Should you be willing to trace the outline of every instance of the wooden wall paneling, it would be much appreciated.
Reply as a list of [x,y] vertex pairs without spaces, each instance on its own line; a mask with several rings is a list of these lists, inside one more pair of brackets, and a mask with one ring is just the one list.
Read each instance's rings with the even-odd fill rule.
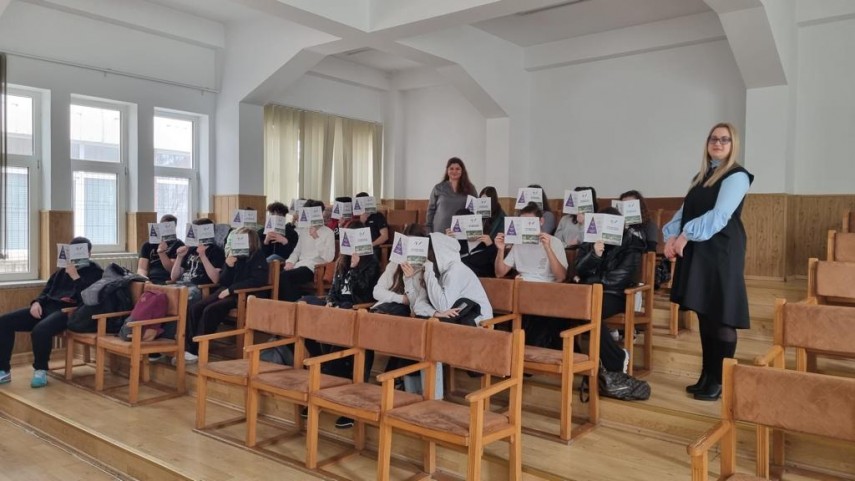
[[389,211],[394,210],[406,210],[406,199],[383,199],[379,202],[388,208]]
[[840,227],[842,217],[847,210],[855,209],[855,195],[803,195],[793,197],[795,212],[792,218],[794,225],[792,231],[792,238],[788,240],[791,250],[791,254],[788,258],[787,272],[794,275],[801,276],[807,276],[807,260],[811,257],[816,257],[821,259],[826,257],[827,231]]
[[404,208],[407,210],[413,210],[418,211],[418,222],[422,224],[426,223],[426,213],[429,201],[426,199],[406,199],[405,201]]
[[746,254],[745,276],[751,278],[784,280],[786,275],[787,229],[787,194],[749,194],[745,200],[742,216],[748,239]]
[[844,214],[841,229],[841,233],[846,233],[855,232],[855,210],[847,210]]
[[240,194],[236,195],[214,195],[214,211],[211,217],[215,223],[230,223],[231,217],[235,210],[248,208],[256,210],[258,214],[258,223],[261,224],[265,222],[265,218],[267,202],[266,196],[260,195],[255,195]]
[[515,205],[516,199],[513,197],[500,197],[499,202],[505,212],[507,216],[513,216],[515,212]]
[[[156,212],[128,212],[127,217],[127,224],[128,228],[127,237],[127,251],[132,252],[138,252],[141,248],[148,240],[148,223],[154,223],[158,221]],[[183,229],[183,226],[175,226],[178,230]]]
[[57,255],[56,244],[69,242],[73,237],[73,213],[69,211],[40,211],[40,221],[39,230],[40,234],[39,273],[41,279],[47,279],[53,272],[56,268],[56,259]]

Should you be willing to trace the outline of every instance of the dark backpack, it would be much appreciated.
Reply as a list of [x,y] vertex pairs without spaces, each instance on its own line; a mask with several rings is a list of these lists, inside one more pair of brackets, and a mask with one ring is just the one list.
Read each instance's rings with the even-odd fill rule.
[[659,289],[662,284],[666,283],[671,280],[671,261],[666,258],[664,258],[656,263],[654,285],[655,289]]
[[[91,316],[95,315],[113,312],[130,311],[134,306],[130,291],[130,283],[136,280],[142,280],[142,278],[115,264],[111,264],[106,270],[103,278],[91,287],[97,294],[97,300],[95,304],[86,303],[87,296],[83,295],[84,301],[69,318],[67,326],[68,330],[80,333],[92,333],[97,332],[97,324]],[[113,334],[118,333],[124,321],[125,317],[112,317],[107,320],[107,333]]]

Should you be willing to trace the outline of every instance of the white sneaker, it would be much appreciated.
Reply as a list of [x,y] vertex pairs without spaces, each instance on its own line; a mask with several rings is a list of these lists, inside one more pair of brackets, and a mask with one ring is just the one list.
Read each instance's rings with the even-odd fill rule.
[[[185,364],[194,364],[198,362],[198,356],[186,351],[185,350],[184,355]],[[177,365],[177,358],[173,356],[171,363],[173,366]]]
[[627,349],[623,349],[624,353],[625,351],[625,356],[623,364],[622,371],[625,375],[627,373],[630,360],[630,355],[628,350]]

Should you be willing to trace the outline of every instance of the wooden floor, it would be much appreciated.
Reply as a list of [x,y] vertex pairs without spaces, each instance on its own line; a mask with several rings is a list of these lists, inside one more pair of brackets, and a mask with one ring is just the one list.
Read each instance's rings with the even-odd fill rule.
[[[51,379],[47,389],[29,389],[30,367],[16,365],[12,384],[0,386],[0,412],[100,459],[110,459],[117,470],[137,479],[222,481],[283,479],[292,480],[331,479],[374,480],[376,467],[372,454],[351,457],[321,473],[307,473],[299,463],[283,463],[272,458],[304,459],[305,437],[301,435],[274,445],[266,456],[192,431],[195,409],[194,397],[187,396],[141,407],[129,408],[91,392]],[[524,480],[687,480],[691,472],[685,446],[719,419],[720,404],[695,401],[684,393],[684,386],[693,381],[701,364],[697,332],[684,332],[674,340],[658,329],[654,336],[654,371],[647,376],[653,394],[649,401],[628,403],[607,399],[602,402],[602,424],[569,447],[527,435],[523,439]],[[0,424],[0,479],[113,479],[108,475],[58,449],[36,437],[31,436],[12,425]],[[789,480],[855,479],[855,447],[793,436],[788,438],[788,457],[795,465],[784,477]],[[804,282],[749,282],[753,329],[741,332],[737,358],[746,363],[771,345],[771,317],[775,296],[799,300],[805,291]],[[526,379],[524,425],[556,429],[555,413],[559,394],[553,379],[536,377]],[[420,444],[411,438],[395,437],[393,449],[398,462],[392,472],[394,480],[410,479],[417,469],[404,459],[420,459]],[[353,431],[333,428],[334,416],[324,415],[320,424],[324,437],[320,445],[320,459],[340,455]],[[209,422],[233,418],[239,413],[240,393],[212,387],[212,393],[223,405],[209,404]],[[486,448],[483,480],[506,480],[507,445],[499,443]],[[465,473],[466,455],[439,447],[437,465],[444,474],[438,480]],[[754,431],[741,426],[739,436],[739,467],[742,472],[753,472],[751,447]],[[853,361],[823,360],[819,368],[851,375],[855,372]],[[291,411],[286,405],[265,401],[263,411],[287,420]],[[173,368],[164,365],[153,370],[153,375],[168,383]],[[244,425],[237,424],[220,432],[241,439]],[[800,466],[818,467],[827,474],[807,475],[795,469]],[[377,430],[368,428],[368,446],[376,446]],[[476,381],[464,376],[457,378],[464,387],[473,387]],[[657,313],[657,324],[665,327],[663,302]],[[264,426],[260,436],[280,432],[278,427]],[[32,438],[7,447],[9,437]],[[50,470],[50,475],[32,476],[40,469]],[[717,459],[710,462],[712,474],[718,469]],[[188,381],[192,389],[195,378],[191,373]],[[585,409],[576,399],[574,409]],[[49,456],[52,463],[41,464]]]

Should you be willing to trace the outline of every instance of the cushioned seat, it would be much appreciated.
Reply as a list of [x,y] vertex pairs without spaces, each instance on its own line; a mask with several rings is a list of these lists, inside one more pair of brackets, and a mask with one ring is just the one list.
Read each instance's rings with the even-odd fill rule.
[[[211,362],[204,366],[208,370],[217,373],[230,376],[247,376],[249,369],[249,360],[245,359],[238,359],[236,360],[231,360]],[[290,366],[273,363],[269,362],[261,361],[259,365],[259,372],[264,373],[290,369]]]
[[[382,395],[381,387],[377,385],[363,383],[338,386],[328,389],[321,390],[316,393],[316,397],[341,405],[363,410],[379,414]],[[423,397],[417,394],[399,391],[394,391],[393,408],[401,407],[418,402],[423,401]]]
[[[525,346],[524,358],[526,362],[540,363],[543,364],[560,365],[562,362],[562,351],[560,350],[531,346]],[[589,359],[589,355],[573,352],[573,359],[574,363],[584,362]]]
[[[131,343],[129,341],[125,341],[116,336],[103,336],[97,339],[98,344],[106,348],[109,346],[125,351],[130,351],[131,347]],[[143,341],[139,344],[143,350],[149,347],[160,347],[174,345],[175,341],[174,339],[162,338],[151,341]],[[107,348],[109,350],[115,350]]]
[[[254,377],[253,380],[256,384],[262,384],[279,389],[301,392],[308,392],[309,371],[301,369],[298,370],[290,369],[260,374]],[[321,389],[338,386],[351,383],[350,379],[321,374],[320,379],[320,385]]]
[[[471,407],[438,400],[429,400],[394,409],[387,412],[388,417],[406,422],[427,429],[445,432],[464,437],[469,437],[469,424],[471,417]],[[484,411],[484,429],[483,434],[486,436],[503,428],[511,426],[507,416],[489,411]]]

